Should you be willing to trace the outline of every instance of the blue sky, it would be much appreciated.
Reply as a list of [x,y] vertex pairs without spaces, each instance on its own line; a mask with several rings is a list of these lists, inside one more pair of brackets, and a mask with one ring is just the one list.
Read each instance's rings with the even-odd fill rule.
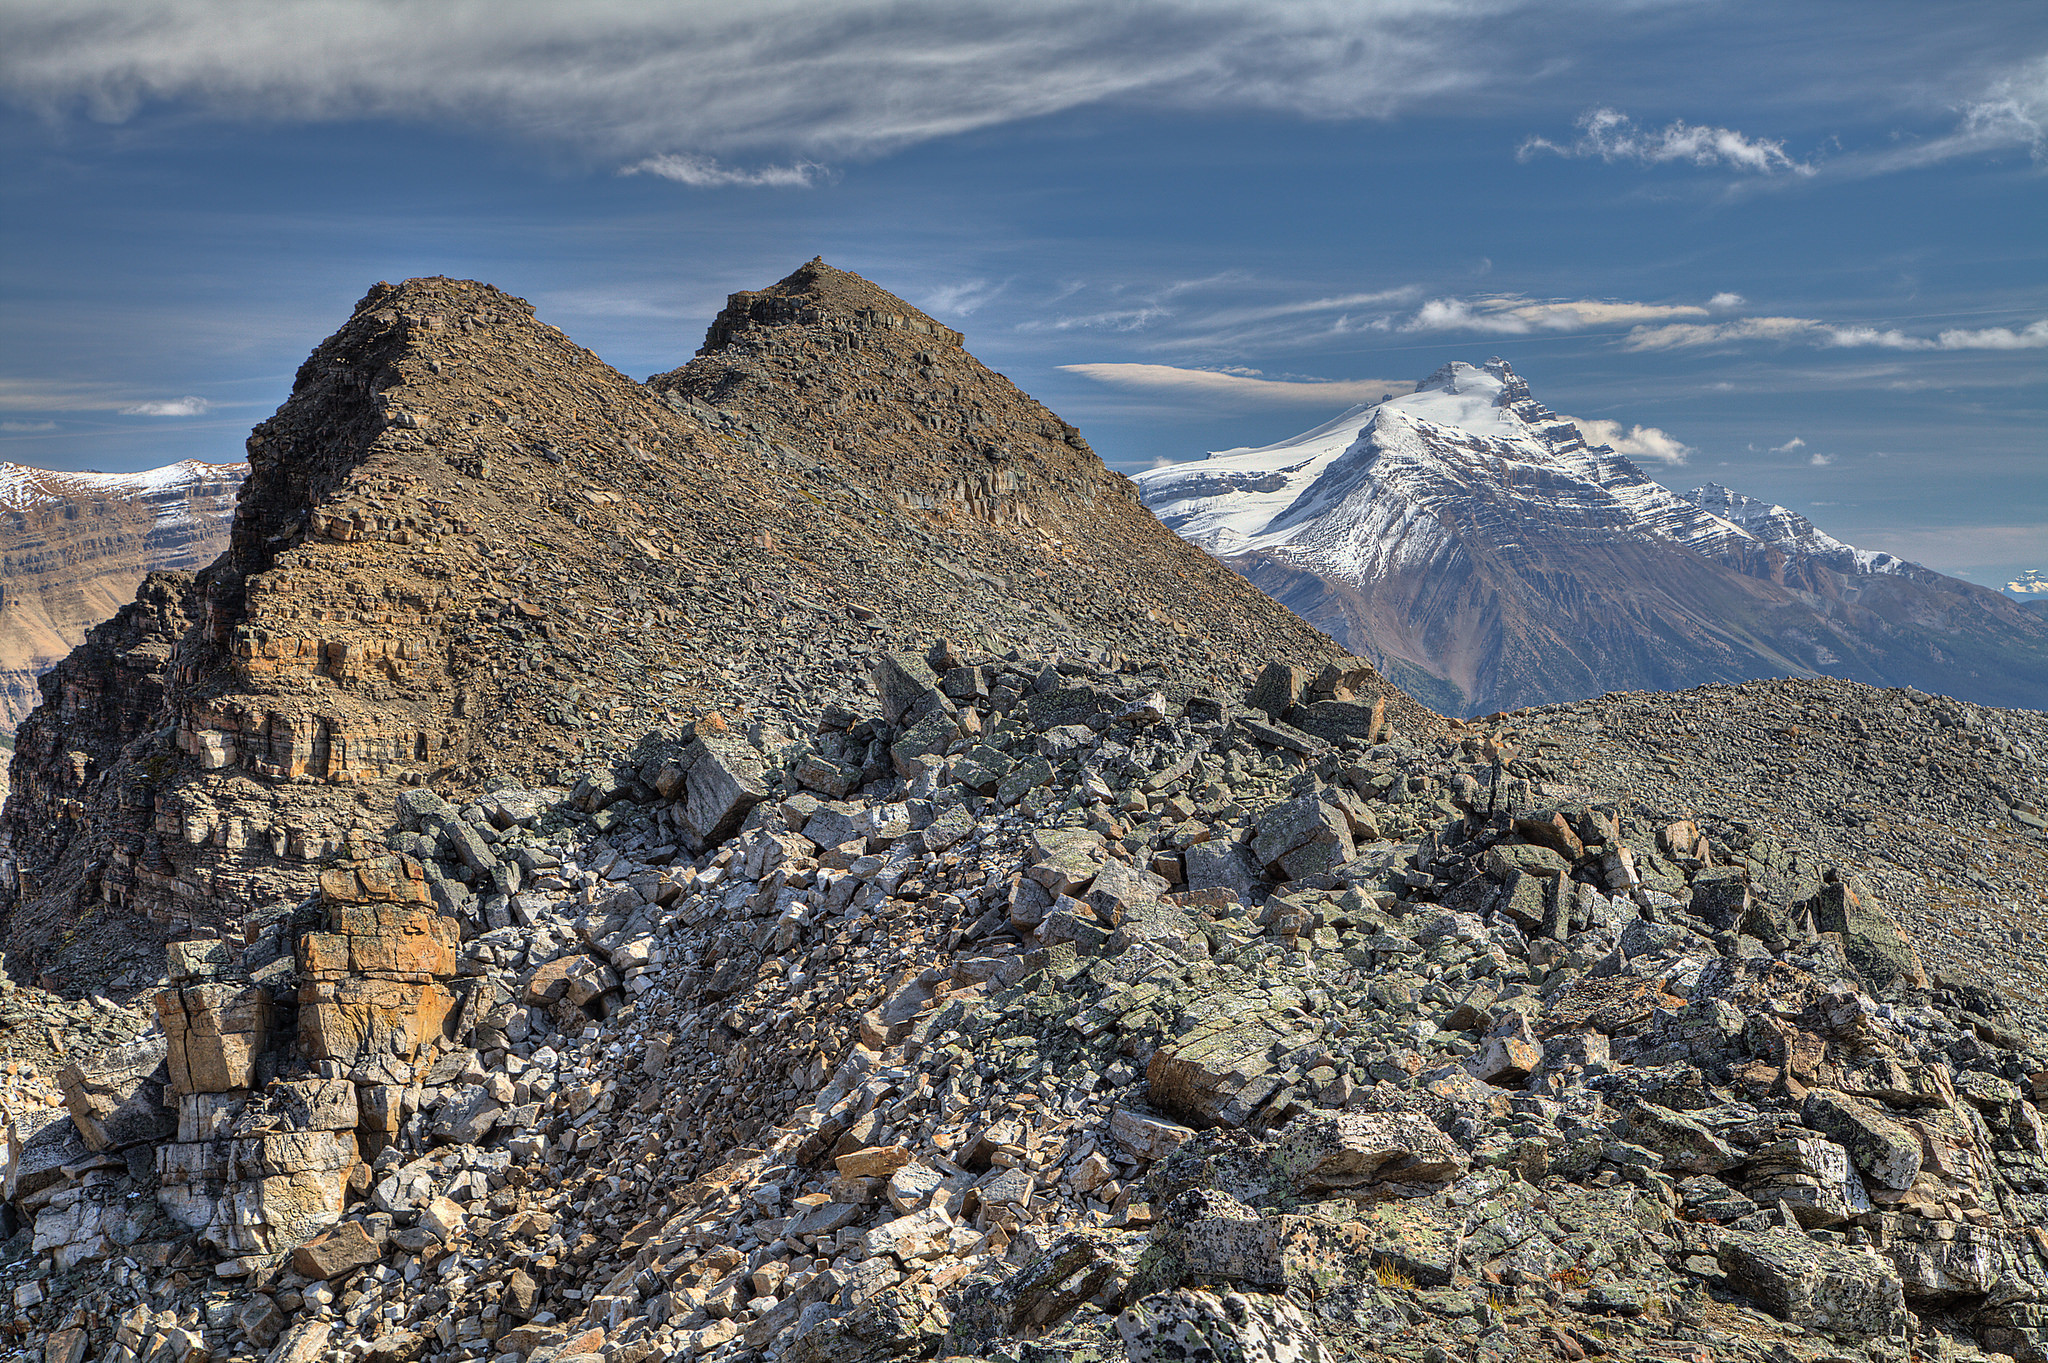
[[1128,470],[1289,435],[1456,359],[1509,358],[1553,408],[1590,421],[1669,486],[1718,481],[1806,512],[1831,534],[1991,584],[2048,564],[2048,7],[2026,0],[1973,4],[1513,3],[1509,0],[883,4],[825,0],[690,4],[325,0],[0,0],[0,458],[55,467],[127,470],[187,457],[239,458],[242,435],[286,396],[294,368],[374,281],[436,272],[486,279],[532,300],[545,318],[636,378],[687,360],[726,292],[767,284],[814,254],[870,277],[965,331],[975,353],[1079,425],[1109,462]]

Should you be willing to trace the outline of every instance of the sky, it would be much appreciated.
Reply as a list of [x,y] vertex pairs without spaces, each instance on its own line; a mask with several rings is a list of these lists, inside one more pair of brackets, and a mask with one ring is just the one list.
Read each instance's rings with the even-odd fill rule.
[[869,277],[965,333],[970,350],[1080,427],[1111,466],[1131,471],[1285,437],[1413,383],[1447,361],[1506,357],[1550,407],[1579,418],[1671,488],[1718,482],[1799,510],[1835,536],[1993,586],[2048,568],[2048,6],[2029,0],[1797,5],[1698,0],[1035,0],[701,0],[685,5],[635,0],[0,0],[0,459],[120,472],[185,458],[238,459],[247,430],[285,399],[296,367],[375,281],[439,273],[494,282],[636,379],[687,361],[728,292],[768,285],[814,255]]

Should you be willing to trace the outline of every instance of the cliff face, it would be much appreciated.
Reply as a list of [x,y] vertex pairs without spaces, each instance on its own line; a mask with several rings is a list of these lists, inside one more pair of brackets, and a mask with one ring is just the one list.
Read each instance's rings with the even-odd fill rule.
[[129,475],[54,472],[17,465],[0,465],[0,731],[11,732],[40,699],[35,679],[79,644],[90,627],[107,619],[132,599],[145,574],[155,569],[194,570],[211,561],[225,545],[244,465],[187,462]]
[[174,633],[157,690],[113,678],[137,622],[115,625],[66,670],[12,771],[22,797],[8,815],[26,874],[10,960],[38,962],[56,924],[108,914],[207,925],[303,895],[353,834],[379,831],[401,785],[470,789],[491,775],[572,779],[582,759],[716,707],[761,718],[865,685],[861,661],[874,650],[945,631],[984,647],[1096,656],[1142,651],[1229,683],[1266,656],[1330,659],[1340,649],[1160,525],[1067,425],[966,354],[957,336],[865,281],[815,262],[769,291],[735,297],[698,361],[643,386],[614,371],[490,286],[437,278],[376,287],[299,371],[291,399],[249,438],[249,470],[226,553],[153,617]]

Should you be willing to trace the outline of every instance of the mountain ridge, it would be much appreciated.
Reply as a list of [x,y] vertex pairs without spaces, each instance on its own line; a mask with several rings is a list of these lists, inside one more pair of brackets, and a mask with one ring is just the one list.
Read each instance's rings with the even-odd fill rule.
[[1293,608],[1446,709],[1472,712],[1630,689],[1666,689],[1766,675],[1844,675],[1872,683],[1912,685],[2000,704],[2048,704],[2048,633],[1997,595],[1882,553],[1854,550],[1787,510],[1714,486],[1676,495],[1535,399],[1522,378],[1498,358],[1481,367],[1456,361],[1437,370],[1413,394],[1358,408],[1291,440],[1138,474],[1146,501],[1173,529],[1220,556]]

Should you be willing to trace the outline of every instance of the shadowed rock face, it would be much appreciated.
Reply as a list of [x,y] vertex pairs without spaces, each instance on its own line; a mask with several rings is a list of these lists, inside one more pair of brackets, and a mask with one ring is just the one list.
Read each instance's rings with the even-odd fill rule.
[[131,475],[56,472],[17,465],[0,465],[0,730],[10,732],[40,700],[35,680],[79,644],[90,627],[109,618],[132,597],[143,576],[151,570],[195,570],[213,559],[225,545],[244,465],[188,462]]
[[255,431],[228,551],[190,579],[162,578],[57,671],[22,738],[10,824],[23,872],[9,958],[18,968],[48,965],[38,947],[99,907],[165,924],[230,922],[255,908],[304,896],[319,865],[381,819],[398,787],[424,782],[462,788],[493,772],[555,778],[585,758],[714,707],[747,707],[756,723],[864,683],[861,660],[877,646],[943,632],[988,648],[1168,656],[1223,682],[1272,653],[1336,657],[1327,639],[1159,526],[1071,428],[962,350],[959,337],[861,278],[814,261],[768,291],[734,296],[699,359],[644,386],[616,372],[490,285],[439,278],[377,285],[300,369],[291,398]]
[[1796,513],[1712,485],[1675,495],[1531,397],[1527,384],[1498,359],[1484,366],[1447,365],[1410,395],[1348,413],[1320,429],[1267,449],[1234,451],[1140,475],[1147,502],[1171,525],[1442,710],[1466,714],[1633,689],[1673,689],[1766,676],[1833,675],[1880,685],[1913,686],[1991,704],[2036,707],[2048,702],[2048,627],[2008,598],[1882,553],[1861,552],[1826,535]]

